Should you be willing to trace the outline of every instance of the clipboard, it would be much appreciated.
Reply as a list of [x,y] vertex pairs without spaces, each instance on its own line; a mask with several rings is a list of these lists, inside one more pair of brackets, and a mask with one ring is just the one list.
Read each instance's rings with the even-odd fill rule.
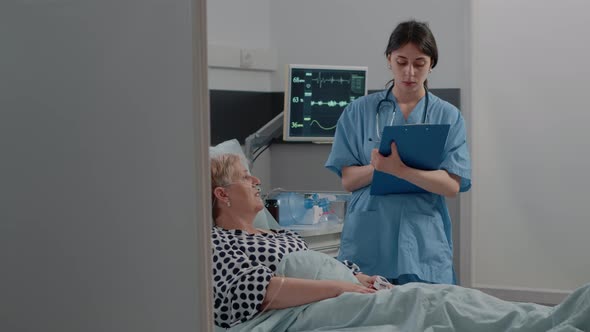
[[[413,168],[424,170],[438,170],[443,160],[444,149],[450,128],[450,124],[413,124],[409,125],[386,126],[383,131],[382,138],[379,148],[379,152],[385,156],[391,155],[391,142],[395,141],[401,160],[407,165]],[[399,194],[414,193],[426,193],[427,191],[409,182],[387,173],[379,171],[374,171],[370,192],[371,195]]]

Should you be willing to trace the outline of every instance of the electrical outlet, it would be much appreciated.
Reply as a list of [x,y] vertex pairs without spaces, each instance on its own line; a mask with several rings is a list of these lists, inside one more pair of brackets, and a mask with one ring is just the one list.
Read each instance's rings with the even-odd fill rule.
[[248,49],[241,49],[240,55],[240,67],[244,68],[248,68],[252,67],[254,59],[253,58],[254,56],[252,52]]
[[240,68],[241,64],[240,61],[241,51],[238,47],[224,45],[214,44],[209,44],[208,49],[208,67],[227,68]]

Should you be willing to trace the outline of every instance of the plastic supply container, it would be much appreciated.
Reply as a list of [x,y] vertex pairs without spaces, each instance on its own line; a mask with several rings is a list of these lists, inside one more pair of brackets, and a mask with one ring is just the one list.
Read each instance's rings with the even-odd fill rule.
[[271,199],[266,202],[269,211],[274,209],[278,210],[278,218],[275,218],[281,226],[289,227],[289,226],[322,224],[328,222],[335,223],[339,223],[343,222],[346,211],[347,200],[349,195],[344,196],[342,195],[327,193],[315,193],[293,192],[283,191],[276,195],[273,195]]
[[301,223],[302,220],[308,209],[305,206],[305,199],[304,195],[298,193],[292,192],[283,192],[278,195],[275,198],[278,203],[279,209],[279,216],[278,221],[281,226],[287,226],[295,224]]

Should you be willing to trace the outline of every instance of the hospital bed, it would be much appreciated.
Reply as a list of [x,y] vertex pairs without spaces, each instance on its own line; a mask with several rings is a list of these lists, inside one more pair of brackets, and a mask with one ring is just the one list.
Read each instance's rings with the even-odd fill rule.
[[[371,294],[345,293],[337,297],[305,305],[262,313],[250,320],[239,324],[228,330],[215,326],[215,332],[228,331],[373,331],[521,331],[525,332],[550,331],[590,331],[590,284],[586,284],[575,291],[560,304],[554,307],[550,307],[529,303],[520,303],[504,301],[477,290],[451,285],[436,285],[412,283]],[[329,255],[310,250],[286,255],[277,268],[277,274],[297,278],[339,280],[357,282],[349,269]],[[265,207],[256,217],[254,223],[256,227],[267,229],[279,229],[279,224]],[[210,151],[211,155],[230,152],[242,154],[240,145],[236,141]]]
[[[374,294],[344,293],[338,297],[296,307],[265,312],[248,321],[237,325],[228,330],[216,327],[215,331],[349,331],[370,332],[381,331],[385,332],[398,331],[518,331],[527,332],[550,331],[590,331],[590,284],[581,287],[554,308],[531,303],[521,303],[504,301],[477,290],[451,285],[436,285],[411,283],[388,290],[379,291]],[[277,268],[277,274],[298,278],[340,280],[353,282],[357,281],[348,268],[328,255],[310,250],[286,255]],[[265,208],[255,226],[270,229],[280,227]]]

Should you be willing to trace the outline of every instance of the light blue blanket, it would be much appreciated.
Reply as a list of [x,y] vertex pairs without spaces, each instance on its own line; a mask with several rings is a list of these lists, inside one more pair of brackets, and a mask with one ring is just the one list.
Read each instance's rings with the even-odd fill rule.
[[[550,307],[527,303],[519,303],[503,301],[476,290],[450,285],[433,285],[413,283],[372,294],[344,293],[338,297],[287,309],[268,311],[246,322],[233,327],[230,331],[385,331],[519,331],[590,331],[590,283],[577,290],[558,306]],[[311,251],[290,254],[282,260],[276,273],[287,276],[314,279],[329,279],[355,281],[354,277],[341,263],[326,255]]]

